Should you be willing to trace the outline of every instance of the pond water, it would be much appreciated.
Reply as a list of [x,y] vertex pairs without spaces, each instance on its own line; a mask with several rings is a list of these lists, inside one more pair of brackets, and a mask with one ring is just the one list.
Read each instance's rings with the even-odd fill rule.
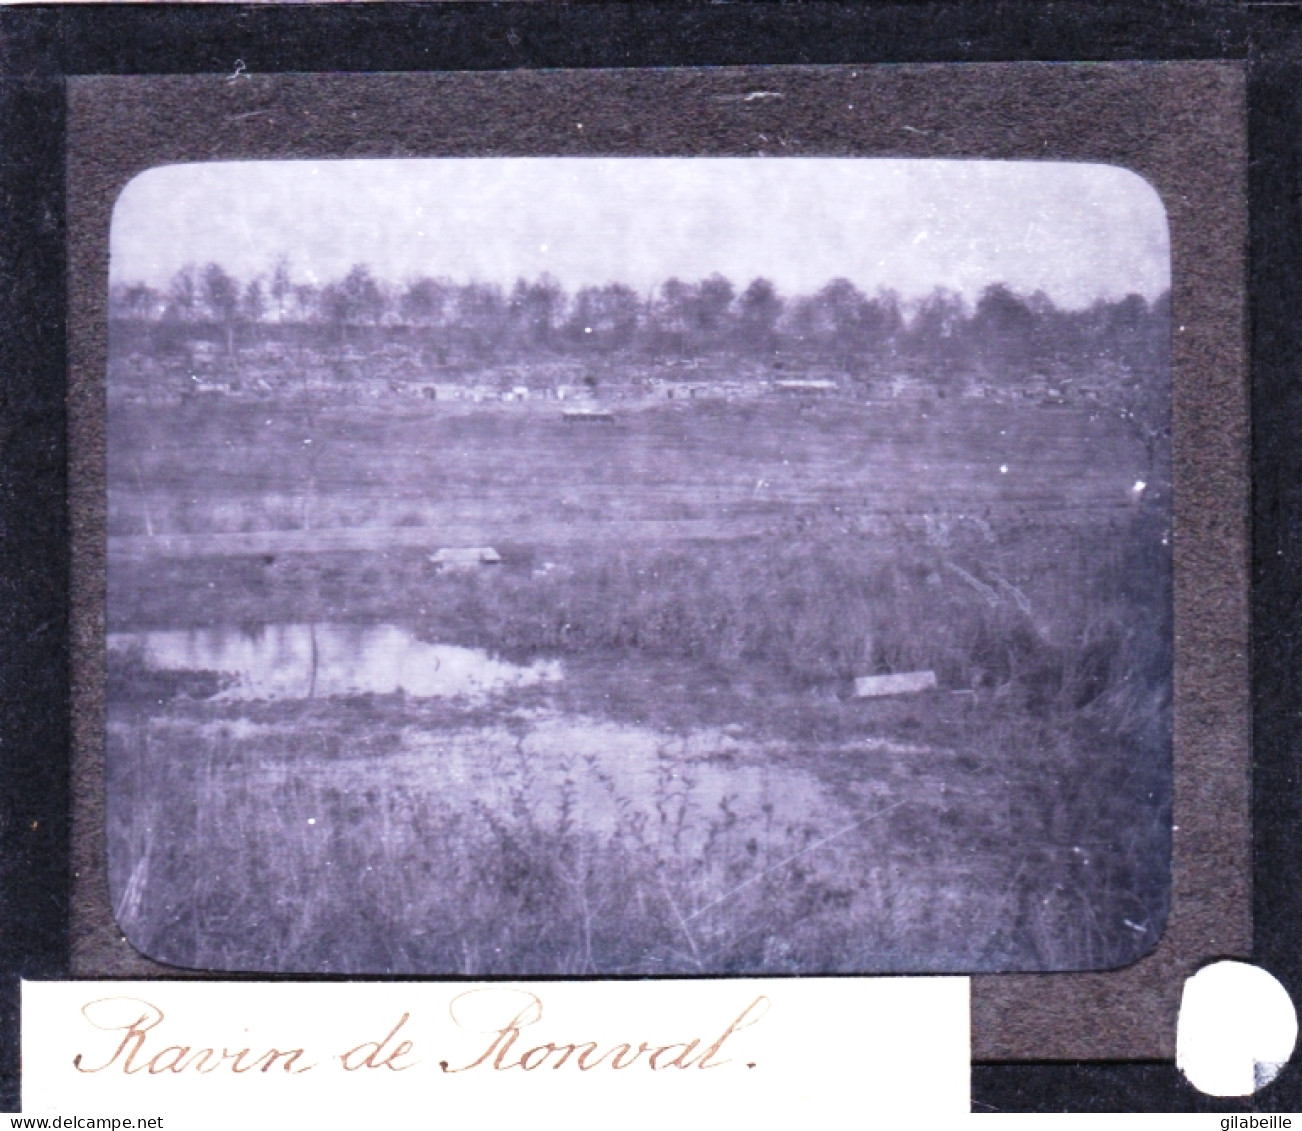
[[[568,828],[603,840],[617,836],[666,861],[728,844],[731,852],[750,850],[775,859],[839,832],[818,856],[822,865],[836,859],[838,849],[861,842],[856,821],[888,808],[894,799],[890,774],[866,770],[861,780],[832,787],[807,768],[791,764],[788,743],[747,740],[713,728],[684,735],[548,711],[512,712],[512,726],[431,728],[408,724],[397,730],[398,743],[379,759],[370,753],[312,758],[313,738],[300,730],[291,731],[304,756],[233,763],[228,788],[284,804],[288,796],[300,797],[318,832],[330,832],[342,798],[370,795],[410,823],[425,804],[446,806],[500,830],[509,829],[562,836]],[[250,752],[280,747],[286,726],[222,719],[200,729],[205,741],[234,739]],[[867,745],[863,754],[890,762],[891,755]]]
[[679,851],[699,851],[711,829],[741,827],[764,840],[812,822],[820,827],[846,822],[844,800],[826,789],[812,774],[781,767],[773,751],[713,729],[676,736],[639,726],[543,713],[529,719],[517,718],[516,734],[497,728],[430,733],[410,727],[402,735],[407,771],[441,796],[471,799],[505,819],[525,801],[535,823],[556,830],[572,819],[587,831],[609,836],[621,828],[638,828],[641,842]]
[[223,628],[109,634],[109,650],[140,648],[149,667],[167,671],[212,671],[228,675],[233,681],[217,697],[228,699],[295,699],[369,693],[388,694],[400,691],[415,697],[482,697],[495,692],[561,679],[560,660],[542,660],[526,665],[513,664],[480,649],[422,641],[396,625],[360,626],[317,624],[279,624],[253,631]]

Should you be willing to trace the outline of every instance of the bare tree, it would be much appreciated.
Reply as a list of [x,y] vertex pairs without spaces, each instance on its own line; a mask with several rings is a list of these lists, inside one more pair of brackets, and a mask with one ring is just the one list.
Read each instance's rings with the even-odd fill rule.
[[255,324],[261,322],[266,312],[266,300],[261,280],[253,279],[245,289],[242,301],[242,312],[248,321]]
[[626,285],[616,283],[598,287],[583,287],[575,297],[573,313],[567,325],[569,337],[576,345],[605,352],[628,349],[632,344],[637,330],[640,301],[635,291]]
[[525,344],[550,350],[555,344],[555,335],[562,322],[567,300],[565,292],[560,283],[551,275],[545,273],[533,283],[518,279],[510,297],[511,314],[519,336]]
[[226,337],[226,351],[228,356],[233,356],[235,327],[240,311],[240,290],[238,282],[215,263],[209,263],[203,270],[201,276],[201,291],[203,302],[213,320],[223,327]]
[[427,277],[422,277],[411,281],[399,299],[398,307],[401,317],[409,323],[426,328],[430,328],[441,324],[445,316],[449,297],[450,285],[442,281]]
[[294,288],[290,274],[287,257],[281,256],[275,263],[269,287],[270,295],[277,305],[277,321],[284,322],[286,300],[293,292]]
[[187,265],[179,270],[173,277],[168,288],[164,318],[168,320],[188,323],[194,321],[200,304],[200,283],[197,269],[192,265]]
[[695,334],[701,347],[706,348],[723,344],[727,337],[729,311],[735,294],[735,289],[732,283],[722,275],[715,274],[698,284],[692,308],[692,320]]
[[500,286],[488,283],[470,283],[456,288],[456,321],[463,335],[466,348],[471,354],[480,358],[492,357],[498,353],[508,331],[508,307]]
[[358,264],[353,267],[345,277],[340,285],[353,318],[360,322],[373,325],[377,324],[384,312],[385,303],[382,290],[366,265]]
[[314,284],[308,283],[294,284],[292,290],[298,318],[302,322],[311,322],[320,317],[319,305],[320,301],[320,291]]
[[109,295],[110,318],[144,322],[153,321],[158,317],[164,302],[159,292],[144,282],[116,283],[110,286]]
[[1001,374],[1005,380],[1015,381],[1028,375],[1036,352],[1037,334],[1043,324],[1043,317],[1032,310],[1028,302],[1003,284],[992,284],[982,292],[968,326],[968,340],[976,355],[991,371]]
[[340,341],[347,341],[348,326],[368,323],[376,325],[384,311],[384,297],[377,282],[366,265],[358,264],[339,282],[329,284],[321,290],[319,301],[321,313],[325,320],[334,327]]
[[745,351],[763,355],[771,353],[777,348],[778,338],[777,327],[784,305],[772,281],[758,276],[748,286],[737,301],[736,337],[741,348]]

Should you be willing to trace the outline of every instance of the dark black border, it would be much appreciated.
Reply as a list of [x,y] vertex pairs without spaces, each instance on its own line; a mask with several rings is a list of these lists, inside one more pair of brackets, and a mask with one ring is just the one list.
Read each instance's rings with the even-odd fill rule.
[[1124,60],[1240,57],[1254,40],[1275,40],[1298,23],[1287,10],[1212,0],[1059,0],[898,0],[894,3],[648,2],[617,3],[457,3],[266,5],[81,5],[8,10],[0,21],[8,74],[18,67],[42,74],[131,74],[219,72],[241,60],[249,71],[396,71],[716,65],[1044,60]]
[[63,155],[64,103],[61,82],[48,78],[26,79],[0,76],[0,1110],[17,1111],[19,977],[57,976],[67,969],[69,881],[69,688],[68,673],[69,549],[66,499]]
[[[66,513],[64,76],[79,74],[472,70],[743,64],[1189,59],[1243,59],[1249,61],[1254,522],[1253,577],[1255,958],[1302,1001],[1302,856],[1297,845],[1302,793],[1302,703],[1291,682],[1302,658],[1302,165],[1302,8],[1233,2],[938,0],[876,5],[841,3],[406,4],[249,6],[149,5],[0,8],[0,1111],[18,1109],[18,982],[21,977],[56,977],[67,973],[69,850],[68,522]],[[974,1111],[1297,1111],[1302,1109],[1302,1068],[1295,1064],[1251,1101],[1217,1101],[1195,1093],[1168,1062],[1155,1063],[974,1065],[972,1087]]]

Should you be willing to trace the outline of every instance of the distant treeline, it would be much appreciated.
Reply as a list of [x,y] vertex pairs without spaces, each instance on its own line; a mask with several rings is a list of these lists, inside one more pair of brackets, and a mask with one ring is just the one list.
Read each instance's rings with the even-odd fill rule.
[[181,269],[164,291],[143,283],[117,283],[110,287],[110,317],[124,338],[163,348],[197,336],[223,341],[230,352],[240,343],[278,337],[319,344],[362,344],[406,336],[436,350],[440,360],[498,361],[543,355],[684,358],[726,353],[765,358],[783,357],[830,365],[851,374],[924,365],[932,373],[984,370],[1010,377],[1036,372],[1097,370],[1101,361],[1114,373],[1154,374],[1165,371],[1169,347],[1169,295],[1150,303],[1137,294],[1074,311],[1059,309],[1045,294],[1020,295],[1001,283],[987,287],[973,306],[946,288],[908,304],[890,290],[867,295],[846,279],[834,279],[813,294],[784,296],[764,277],[740,286],[719,274],[693,283],[672,278],[645,294],[621,283],[582,287],[571,295],[550,275],[511,286],[423,277],[400,286],[377,279],[365,265],[354,266],[342,279],[320,286],[294,281],[284,261],[269,275],[241,282],[216,264]]

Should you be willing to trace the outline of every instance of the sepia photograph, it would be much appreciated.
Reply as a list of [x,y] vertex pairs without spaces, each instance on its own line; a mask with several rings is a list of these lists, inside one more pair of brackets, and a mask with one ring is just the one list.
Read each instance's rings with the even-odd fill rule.
[[1160,197],[1144,179],[1121,167],[1067,162],[849,158],[487,158],[181,163],[146,170],[120,193],[110,231],[108,374],[107,835],[112,912],[133,947],[159,963],[217,972],[515,977],[619,977],[1104,970],[1130,964],[1157,945],[1170,906],[1172,653],[1169,232]]

